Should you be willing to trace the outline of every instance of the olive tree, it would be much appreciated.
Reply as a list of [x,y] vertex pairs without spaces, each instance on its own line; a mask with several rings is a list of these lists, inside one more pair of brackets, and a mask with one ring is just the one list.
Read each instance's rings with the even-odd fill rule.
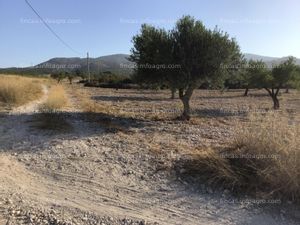
[[65,72],[61,71],[59,72],[55,72],[50,75],[50,77],[56,80],[58,84],[59,83],[64,79],[67,77],[66,76]]
[[158,87],[164,85],[168,86],[172,91],[172,97],[176,89],[173,84],[173,81],[169,79],[171,73],[176,73],[179,71],[175,68],[172,68],[171,65],[173,62],[173,41],[171,37],[171,33],[166,31],[163,29],[159,29],[149,25],[142,25],[140,34],[133,37],[133,47],[131,51],[131,55],[129,59],[136,63],[136,69],[134,78],[136,82],[152,87]]
[[[183,16],[176,24],[173,30],[169,31],[162,29],[158,29],[148,25],[143,25],[140,34],[133,37],[133,47],[131,56],[131,60],[135,62],[137,66],[137,75],[152,82],[167,82],[172,90],[179,90],[179,97],[183,104],[183,111],[181,118],[185,120],[190,119],[190,100],[195,89],[205,82],[216,83],[220,83],[231,68],[225,65],[231,65],[239,61],[242,58],[239,47],[235,40],[230,38],[228,34],[223,32],[216,28],[213,30],[207,29],[202,23],[189,16]],[[155,65],[164,65],[159,70],[151,68],[142,68],[146,64]]]
[[297,88],[299,85],[299,72],[297,72],[297,67],[295,64],[295,60],[293,57],[289,57],[288,59],[278,65],[272,65],[272,69],[268,69],[266,64],[262,61],[257,61],[249,60],[246,71],[247,82],[251,88],[262,88],[266,90],[272,99],[273,103],[273,109],[279,109],[280,105],[278,97],[281,88],[285,88],[288,86]]
[[251,67],[251,63],[245,63],[245,68],[241,70],[238,76],[238,79],[240,84],[242,88],[246,88],[245,89],[243,96],[246,97],[248,96],[249,91],[251,84],[251,79],[253,72],[255,73],[255,71],[253,71]]
[[280,107],[278,96],[280,89],[288,87],[297,87],[297,82],[299,74],[299,73],[296,72],[295,58],[294,57],[290,57],[285,61],[283,62],[278,65],[273,67],[269,77],[267,77],[266,81],[265,88],[271,97],[273,101],[274,105],[274,109],[279,109]]
[[268,77],[270,72],[267,67],[267,66],[263,61],[259,60],[249,60],[245,66],[245,68],[239,77],[241,82],[245,87],[245,91],[244,96],[247,96],[249,88],[265,88],[266,84],[267,77]]

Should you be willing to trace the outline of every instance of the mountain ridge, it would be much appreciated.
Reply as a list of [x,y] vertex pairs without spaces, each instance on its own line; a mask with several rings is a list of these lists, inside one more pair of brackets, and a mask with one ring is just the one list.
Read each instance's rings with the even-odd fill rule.
[[[266,63],[266,64],[270,66],[274,64],[275,65],[276,65],[282,62],[288,58],[290,56],[279,57],[275,57],[259,55],[250,53],[244,53],[244,55],[245,59],[250,60],[250,59],[255,60],[261,60]],[[298,58],[296,58],[296,64],[299,65],[300,65],[300,59]]]
[[[0,73],[12,73],[12,72],[28,74],[49,74],[60,69],[69,70],[79,69],[83,71],[87,71],[87,59],[78,57],[55,57],[31,67],[25,67],[19,68],[15,67],[5,68],[0,68]],[[118,53],[120,54],[111,54],[93,58],[89,58],[89,64],[91,73],[97,74],[108,71],[118,74],[128,75],[132,73],[134,64],[128,60],[130,55],[126,54]],[[276,57],[266,56],[249,53],[244,53],[244,58],[248,60],[261,60],[265,62],[268,66],[276,65],[287,59],[288,56],[282,57]],[[300,65],[300,59],[296,57],[296,64]]]

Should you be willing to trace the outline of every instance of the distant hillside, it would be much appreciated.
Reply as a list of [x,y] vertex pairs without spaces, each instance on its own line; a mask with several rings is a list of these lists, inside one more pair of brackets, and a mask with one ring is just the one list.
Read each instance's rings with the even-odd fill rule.
[[[10,68],[0,69],[0,73],[8,73],[23,74],[38,75],[49,74],[55,71],[60,70],[66,70],[70,71],[78,69],[86,73],[87,69],[87,58],[72,57],[74,58],[58,58],[53,58],[45,62],[39,64],[33,67],[19,68]],[[130,75],[133,71],[133,63],[128,60],[129,55],[125,54],[115,54],[113,55],[102,56],[97,58],[90,58],[90,70],[92,74],[100,74],[98,73],[109,71],[116,74],[123,75]],[[256,60],[262,60],[270,67],[274,64],[276,65],[288,58],[284,57],[281,58],[265,56],[258,55],[246,53],[244,55],[247,60],[251,59]],[[296,59],[296,63],[300,66],[300,59]]]
[[[109,71],[117,73],[123,73],[128,74],[132,72],[132,68],[131,70],[130,67],[124,67],[124,65],[129,65],[133,64],[128,60],[129,55],[123,54],[115,54],[113,55],[109,55],[96,58],[90,58],[89,60],[89,64],[91,73],[99,74],[100,72]],[[68,70],[69,69],[79,69],[85,71],[87,70],[87,59],[85,58],[53,58],[36,66],[36,67],[41,68],[50,68],[52,67],[64,69]]]
[[[253,59],[251,60],[261,60],[267,64],[268,66],[277,65],[282,62],[288,58],[288,55],[287,57],[283,57],[279,58],[280,57],[274,57],[264,56],[252,54],[247,53],[245,54],[244,55],[247,60]],[[298,58],[296,58],[296,64],[300,65],[300,59]]]
[[[35,74],[48,74],[58,70],[66,70],[71,71],[77,69],[83,71],[87,71],[87,58],[72,57],[74,58],[66,58],[56,57],[58,58],[53,58],[47,61],[32,67],[20,68],[10,68],[0,69],[1,74],[6,72],[11,73],[16,72],[14,73]],[[128,60],[129,55],[123,54],[115,54],[113,55],[109,55],[96,58],[89,58],[90,72],[93,74],[98,74],[101,72],[109,71],[118,74],[122,74],[127,75],[131,74],[133,70],[132,67],[133,63]]]

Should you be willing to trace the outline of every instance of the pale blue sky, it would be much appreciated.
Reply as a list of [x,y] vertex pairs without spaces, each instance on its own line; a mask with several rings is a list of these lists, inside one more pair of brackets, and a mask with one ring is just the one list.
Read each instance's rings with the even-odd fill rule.
[[141,23],[148,22],[160,27],[171,28],[176,20],[183,15],[191,15],[202,21],[207,26],[212,28],[216,25],[223,30],[228,32],[231,36],[236,38],[243,52],[272,56],[282,56],[293,55],[300,58],[300,0],[168,0],[29,0],[34,7],[55,31],[70,45],[83,54],[77,55],[62,44],[50,33],[26,4],[24,0],[0,0],[0,67],[17,66],[26,66],[36,64],[54,57],[68,57],[85,56],[86,51],[90,52],[91,58],[109,54],[122,53],[129,53],[132,46],[131,39],[139,30]]

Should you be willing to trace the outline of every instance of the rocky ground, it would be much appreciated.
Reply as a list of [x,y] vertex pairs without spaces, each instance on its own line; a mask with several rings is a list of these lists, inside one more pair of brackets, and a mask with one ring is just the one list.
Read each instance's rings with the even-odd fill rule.
[[[299,224],[300,214],[296,206],[288,202],[280,202],[276,199],[271,199],[266,202],[245,196],[241,198],[233,197],[228,190],[213,189],[192,178],[184,180],[181,175],[185,171],[173,165],[191,151],[203,151],[208,147],[222,147],[229,143],[235,131],[234,123],[244,121],[244,112],[240,106],[255,110],[264,109],[271,105],[266,96],[259,94],[245,99],[239,96],[242,92],[231,92],[220,97],[219,93],[200,92],[196,93],[192,103],[195,108],[193,121],[185,123],[172,119],[177,113],[178,100],[173,101],[168,98],[168,92],[142,92],[133,90],[121,91],[106,89],[82,89],[85,94],[98,104],[113,110],[114,115],[97,113],[92,114],[84,112],[81,108],[79,97],[68,87],[70,105],[58,115],[40,115],[35,111],[45,98],[2,115],[0,121],[0,224],[97,224],[101,225],[128,224],[289,224]],[[297,114],[300,99],[291,94],[282,104],[291,107],[291,111]],[[39,124],[46,121],[56,125],[49,130]],[[158,118],[168,118],[163,120]]]

